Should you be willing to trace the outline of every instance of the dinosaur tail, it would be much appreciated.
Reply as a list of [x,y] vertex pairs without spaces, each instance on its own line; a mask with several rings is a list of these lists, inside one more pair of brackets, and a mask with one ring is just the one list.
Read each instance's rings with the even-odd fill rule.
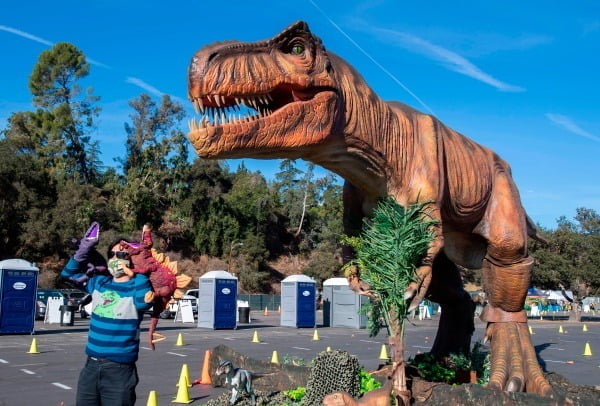
[[528,236],[546,245],[550,244],[549,243],[544,237],[540,235],[536,226],[531,218],[527,215],[526,214],[527,232]]
[[270,376],[277,374],[276,372],[268,373],[257,373],[251,372],[250,374],[252,379],[255,379],[263,377]]

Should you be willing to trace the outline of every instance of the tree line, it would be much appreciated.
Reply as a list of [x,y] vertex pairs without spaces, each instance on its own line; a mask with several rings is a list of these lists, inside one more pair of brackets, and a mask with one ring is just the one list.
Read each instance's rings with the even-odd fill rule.
[[[151,223],[161,243],[159,249],[179,260],[184,271],[193,275],[203,272],[201,263],[217,257],[240,278],[240,283],[247,292],[263,292],[283,276],[269,264],[278,258],[289,257],[296,270],[322,281],[339,273],[341,268],[340,239],[342,232],[342,190],[334,175],[316,177],[311,163],[302,169],[292,160],[281,160],[279,171],[271,181],[258,172],[250,171],[242,165],[232,170],[223,162],[190,157],[188,140],[180,127],[185,114],[183,106],[166,94],[158,101],[144,93],[129,102],[131,112],[124,128],[125,154],[109,167],[101,161],[99,144],[91,136],[100,113],[99,100],[91,88],[81,88],[81,81],[89,75],[90,67],[83,53],[71,43],[59,43],[41,53],[30,75],[28,84],[34,109],[11,113],[0,135],[0,259],[20,257],[42,265],[42,283],[51,288],[55,275],[72,251],[71,239],[80,237],[92,220],[102,224],[102,240],[106,244],[118,236],[134,236],[144,223]],[[539,263],[533,281],[543,287],[584,285],[590,293],[599,289],[598,266],[600,259],[600,220],[594,209],[578,209],[576,224],[561,217],[556,230],[542,230],[551,243],[546,246],[529,244]]]

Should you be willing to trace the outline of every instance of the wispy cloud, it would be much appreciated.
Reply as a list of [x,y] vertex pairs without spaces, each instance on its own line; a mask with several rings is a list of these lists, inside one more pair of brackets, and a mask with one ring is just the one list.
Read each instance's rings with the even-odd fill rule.
[[594,20],[594,21],[584,24],[583,31],[583,36],[586,36],[597,32],[600,31],[600,21],[598,20]]
[[[9,27],[4,25],[0,25],[0,30],[14,34],[21,37],[49,46],[53,46],[54,44],[53,42],[15,28]],[[110,68],[109,66],[93,59],[86,57],[87,62],[93,65],[105,68]]]
[[487,84],[501,91],[508,92],[521,92],[526,90],[525,88],[500,81],[482,70],[461,55],[414,35],[407,33],[388,29],[375,27],[365,24],[361,26],[383,41],[390,42],[394,45],[399,46],[412,52],[417,53],[436,61],[446,68],[450,70],[464,75]]
[[160,97],[162,97],[165,93],[159,90],[153,86],[149,84],[138,78],[132,77],[127,77],[125,81],[127,83],[132,84],[141,88],[153,95]]
[[2,25],[0,25],[0,30],[14,34],[24,38],[50,46],[54,45],[54,43],[26,32],[10,27]]
[[[161,97],[166,94],[155,87],[149,84],[138,78],[132,77],[126,77],[126,83],[132,84],[141,88],[149,93],[158,97]],[[184,105],[187,103],[185,100],[177,96],[169,95],[172,99]]]
[[572,120],[566,116],[558,114],[548,113],[547,112],[546,117],[550,120],[564,129],[572,133],[592,140],[600,143],[600,137],[594,135],[581,128],[576,124]]
[[[0,25],[0,31],[4,31],[48,46],[54,46],[53,42],[15,28],[2,25]],[[141,88],[153,95],[160,97],[162,97],[165,93],[159,90],[155,87],[138,78],[132,77],[127,77],[125,82],[132,84]],[[87,62],[93,65],[104,68],[111,69],[110,66],[96,60],[86,57]],[[185,103],[185,101],[178,97],[172,97],[181,103]]]

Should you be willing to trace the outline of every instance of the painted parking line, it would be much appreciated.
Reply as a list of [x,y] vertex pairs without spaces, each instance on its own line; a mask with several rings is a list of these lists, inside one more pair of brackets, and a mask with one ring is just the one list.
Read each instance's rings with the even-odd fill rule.
[[33,375],[36,373],[27,369],[19,369],[23,372],[27,374]]
[[187,355],[185,354],[176,353],[172,352],[167,352],[167,354],[175,355],[181,357],[187,357]]
[[359,340],[360,342],[371,343],[379,344],[379,342],[378,341],[368,340]]
[[304,350],[310,351],[311,350],[310,348],[298,347],[292,347],[293,349]]
[[542,361],[547,362],[558,363],[567,364],[571,364],[574,362],[572,361],[565,361],[551,360],[545,359]]
[[420,346],[414,345],[411,347],[416,348],[430,349],[433,347],[427,346]]
[[69,390],[73,389],[69,386],[62,384],[58,382],[54,382],[54,383],[51,384],[55,386],[56,386],[62,389]]
[[0,363],[6,364],[10,363],[9,362],[3,359],[0,359]]

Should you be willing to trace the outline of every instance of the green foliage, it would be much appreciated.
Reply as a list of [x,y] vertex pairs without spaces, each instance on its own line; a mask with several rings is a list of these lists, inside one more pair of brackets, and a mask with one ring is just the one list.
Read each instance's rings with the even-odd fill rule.
[[[39,108],[35,113],[29,113],[29,120],[20,120],[21,128],[26,134],[34,136],[33,149],[42,153],[53,171],[54,176],[64,179],[71,179],[83,183],[92,183],[96,181],[99,173],[98,142],[92,142],[90,136],[86,134],[94,128],[94,120],[100,109],[94,106],[98,99],[89,88],[83,93],[76,82],[89,74],[89,66],[83,53],[73,45],[68,43],[57,43],[52,48],[41,53],[30,77],[29,87],[33,96],[33,104]],[[14,124],[20,119],[15,118]]]
[[338,247],[334,246],[328,242],[324,242],[312,251],[309,261],[302,271],[302,273],[315,279],[320,284],[325,280],[334,277],[340,266],[340,255]]
[[416,360],[409,359],[407,363],[414,366],[417,368],[424,379],[431,382],[438,382],[453,383],[456,378],[456,372],[453,370],[445,367],[440,364],[430,352],[425,354],[421,354]]
[[378,388],[382,386],[380,382],[379,382],[370,374],[361,368],[359,373],[360,379],[360,383],[359,394],[362,395],[367,392],[371,391]]
[[448,365],[452,367],[453,370],[458,371],[466,371],[471,369],[471,360],[469,356],[463,353],[451,353],[449,356]]
[[297,387],[297,388],[284,391],[285,395],[295,402],[301,402],[301,401],[304,397],[306,393],[306,388],[304,387]]
[[484,385],[489,382],[491,366],[489,352],[483,351],[482,346],[480,342],[476,342],[470,354],[450,354],[444,362],[438,361],[432,353],[419,354],[413,359],[409,359],[408,363],[416,367],[424,379],[433,382],[443,382],[451,384],[458,383],[456,373],[458,371],[468,371],[472,370],[476,371],[478,379],[478,384]]
[[372,216],[364,222],[362,231],[359,237],[344,237],[343,241],[355,250],[356,258],[345,266],[358,266],[362,280],[371,286],[372,290],[377,294],[378,300],[373,300],[367,306],[371,313],[369,328],[371,335],[376,335],[382,327],[380,315],[384,317],[388,326],[392,326],[392,320],[404,319],[407,313],[408,305],[403,296],[407,287],[414,279],[414,271],[433,238],[432,226],[437,223],[433,220],[429,219],[425,212],[427,204],[414,204],[405,209],[390,198],[381,201],[375,209]]
[[470,355],[470,360],[472,365],[472,369],[476,371],[478,379],[478,383],[482,385],[487,384],[489,380],[491,368],[490,353],[482,351],[482,345],[478,340],[474,345]]
[[531,254],[536,260],[536,266],[532,275],[532,284],[543,289],[559,289],[561,285],[573,291],[578,298],[600,294],[600,275],[597,271],[600,267],[600,216],[594,209],[578,208],[574,223],[562,216],[558,221],[558,228],[554,230],[544,230],[543,233],[548,241],[548,245],[535,241],[530,241],[529,247]]

